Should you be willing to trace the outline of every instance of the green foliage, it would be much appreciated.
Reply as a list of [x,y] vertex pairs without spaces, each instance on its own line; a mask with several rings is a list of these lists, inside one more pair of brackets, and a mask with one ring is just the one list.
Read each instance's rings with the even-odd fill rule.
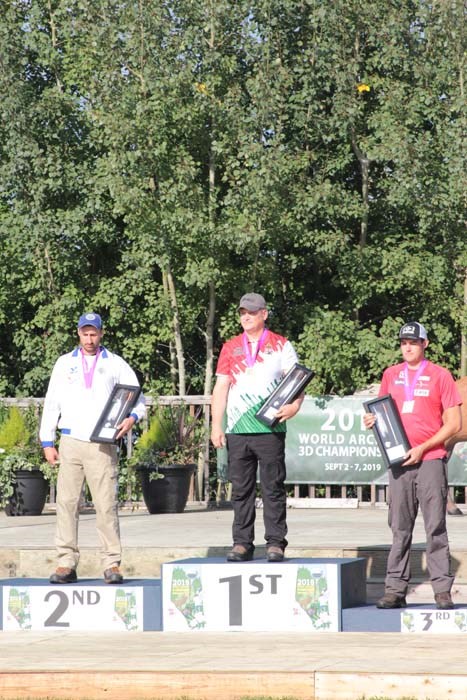
[[157,406],[149,420],[149,427],[137,440],[131,460],[131,463],[139,468],[155,469],[159,466],[178,464],[186,465],[196,463],[199,451],[203,448],[205,438],[201,411],[198,407],[196,415],[191,415],[187,406],[183,405],[171,405],[167,406]]
[[141,481],[138,478],[135,470],[127,458],[120,456],[118,466],[118,497],[119,503],[123,503],[127,505],[132,503],[136,503],[142,501]]
[[0,449],[4,452],[11,452],[15,448],[23,448],[29,445],[31,441],[31,435],[27,428],[25,420],[22,413],[19,408],[14,406],[10,408],[7,418],[0,427]]
[[[76,318],[87,308],[96,308],[106,320],[106,342],[140,371],[146,388],[163,394],[177,391],[181,359],[185,363],[188,391],[202,393],[221,341],[238,329],[234,306],[246,290],[262,291],[271,305],[271,325],[301,346],[314,365],[318,390],[348,392],[377,378],[394,349],[386,330],[411,317],[422,318],[432,333],[432,353],[454,371],[458,370],[461,335],[467,332],[463,286],[467,268],[465,228],[465,159],[460,145],[465,132],[463,4],[342,0],[330,2],[220,0],[153,4],[147,12],[136,3],[39,1],[5,3],[0,18],[0,40],[4,48],[0,81],[0,395],[43,395],[54,359],[76,343]],[[167,290],[167,271],[173,275],[174,290]],[[215,302],[217,316],[213,327],[209,311]]]
[[32,409],[21,410],[15,406],[11,406],[4,414],[4,419],[0,426],[0,507],[5,507],[13,494],[16,475],[17,470],[26,470],[31,471],[39,469],[50,483],[56,483],[57,469],[45,461],[38,439],[38,425],[36,412]]

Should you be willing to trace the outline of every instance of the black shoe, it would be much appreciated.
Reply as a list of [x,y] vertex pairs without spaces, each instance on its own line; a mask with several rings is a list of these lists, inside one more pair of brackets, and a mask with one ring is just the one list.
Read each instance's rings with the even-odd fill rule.
[[76,570],[71,568],[62,567],[58,567],[54,573],[49,577],[49,582],[53,584],[65,584],[72,583],[77,581],[77,577]]
[[454,605],[449,591],[439,593],[434,596],[437,609],[444,610],[454,609]]
[[385,593],[381,599],[376,602],[376,607],[380,609],[390,609],[405,608],[407,605],[405,596],[401,596],[393,593]]
[[105,583],[110,584],[118,584],[123,582],[123,577],[118,566],[115,565],[109,568],[104,571],[104,579]]
[[228,553],[226,558],[228,562],[236,562],[249,561],[253,559],[253,549],[240,544],[235,544],[232,548],[230,552]]
[[266,558],[268,562],[282,562],[284,559],[284,551],[281,547],[277,546],[269,546],[267,549]]

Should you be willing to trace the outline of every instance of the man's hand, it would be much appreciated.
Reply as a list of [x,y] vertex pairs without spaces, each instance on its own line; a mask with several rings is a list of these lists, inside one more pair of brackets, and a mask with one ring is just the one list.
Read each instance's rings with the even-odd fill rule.
[[421,462],[424,454],[425,450],[422,446],[417,446],[411,448],[406,454],[406,458],[404,462],[403,462],[401,466],[412,466]]
[[443,445],[448,438],[460,430],[462,423],[460,406],[456,405],[445,410],[442,416],[443,425],[433,436],[420,445],[411,448],[407,453],[406,458],[401,466],[411,466],[421,462],[425,453],[432,449]]
[[375,424],[376,420],[376,416],[373,414],[368,412],[363,415],[363,422],[365,426],[366,429],[371,429]]
[[224,415],[227,404],[227,399],[230,388],[230,378],[226,375],[219,375],[213,390],[211,400],[211,441],[215,448],[222,448],[226,446],[226,440],[224,430]]
[[221,430],[213,427],[211,433],[211,442],[215,448],[223,448],[226,444],[225,433]]
[[54,466],[56,465],[58,466],[59,459],[59,455],[57,449],[54,447],[45,447],[43,448],[44,456],[47,462]]
[[136,422],[134,416],[129,416],[123,420],[120,424],[116,426],[119,431],[115,438],[117,440],[124,436],[133,426]]
[[276,413],[275,417],[279,419],[279,422],[283,422],[293,417],[298,411],[299,407],[296,407],[294,403],[290,404],[284,404]]
[[278,418],[280,423],[284,422],[288,420],[297,414],[303,402],[305,394],[301,393],[292,403],[288,404],[284,404],[276,413],[276,418]]

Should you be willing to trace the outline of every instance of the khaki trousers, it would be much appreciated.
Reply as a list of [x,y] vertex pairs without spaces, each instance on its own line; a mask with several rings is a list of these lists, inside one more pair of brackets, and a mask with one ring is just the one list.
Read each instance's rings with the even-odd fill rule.
[[57,485],[57,520],[55,541],[59,566],[76,569],[79,561],[78,534],[79,506],[83,486],[85,478],[89,487],[96,512],[96,527],[101,546],[101,558],[103,570],[115,565],[119,565],[121,560],[121,549],[118,514],[117,481],[117,449],[115,445],[91,443],[74,439],[69,436],[62,435],[59,448],[60,462]]

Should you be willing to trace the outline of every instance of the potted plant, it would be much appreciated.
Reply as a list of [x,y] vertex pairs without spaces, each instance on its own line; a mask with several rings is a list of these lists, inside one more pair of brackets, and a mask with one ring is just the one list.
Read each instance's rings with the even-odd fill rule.
[[50,485],[56,478],[56,470],[44,460],[41,448],[33,427],[35,417],[30,411],[26,415],[14,406],[9,409],[5,418],[0,427],[0,507],[4,508],[7,515],[40,515],[45,504]]
[[131,461],[141,479],[143,498],[149,513],[178,513],[184,510],[188,497],[191,478],[195,470],[198,454],[203,445],[203,430],[199,415],[191,416],[185,405],[158,406],[150,419],[148,429],[137,439]]

